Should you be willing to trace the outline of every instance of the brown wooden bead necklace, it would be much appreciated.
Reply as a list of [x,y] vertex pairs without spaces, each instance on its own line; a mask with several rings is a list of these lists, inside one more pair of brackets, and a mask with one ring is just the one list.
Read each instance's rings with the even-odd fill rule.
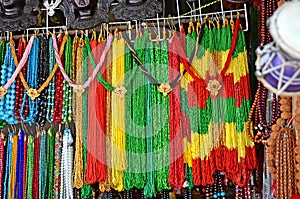
[[294,127],[297,135],[296,146],[294,149],[295,157],[296,163],[297,161],[296,168],[296,172],[295,177],[297,181],[296,188],[297,186],[298,192],[299,194],[300,192],[300,96],[298,96],[297,99],[295,112],[294,123]]
[[289,97],[282,97],[280,101],[280,110],[282,111],[281,116],[272,127],[272,131],[270,138],[267,143],[268,144],[267,151],[267,158],[269,169],[273,177],[276,181],[276,198],[287,199],[291,196],[296,193],[295,182],[295,175],[296,167],[295,169],[294,149],[296,140],[295,139],[294,130],[291,125],[292,117],[292,99]]

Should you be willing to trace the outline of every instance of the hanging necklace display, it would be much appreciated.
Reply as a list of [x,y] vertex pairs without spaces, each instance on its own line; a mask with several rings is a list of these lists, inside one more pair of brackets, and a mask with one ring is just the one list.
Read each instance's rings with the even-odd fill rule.
[[119,0],[119,2],[117,5],[113,7],[111,11],[114,15],[116,19],[121,19],[126,21],[139,19],[140,20],[148,18],[153,17],[162,11],[162,3],[158,1],[154,0],[133,0],[121,1]]
[[24,141],[25,135],[24,131],[20,130],[18,137],[18,143],[17,162],[17,168],[16,178],[17,176],[15,187],[15,198],[22,199],[23,197],[23,184],[24,166],[24,145],[25,139]]
[[[9,80],[3,88],[6,90],[15,79],[18,74],[19,74],[21,81],[26,91],[26,93],[31,99],[33,102],[48,85],[55,74],[56,71],[58,67],[56,62],[56,64],[46,80],[42,85],[41,87],[34,89],[35,88],[30,88],[22,72],[20,71],[21,69],[17,68],[14,75],[11,77],[15,77]],[[15,65],[18,66],[19,64],[18,60],[13,43],[10,43],[10,47],[11,47]],[[69,35],[65,35],[63,38],[62,46],[60,49],[59,54],[62,55],[64,51],[64,45],[68,36]],[[26,62],[24,59],[25,63],[22,63],[23,57],[20,63],[20,65],[23,67]],[[29,49],[32,48],[31,47],[31,38],[27,46],[27,47],[30,46]],[[30,49],[28,52],[28,54],[24,53],[24,56],[29,54],[30,51]],[[0,86],[0,91],[2,90]]]
[[55,137],[54,130],[51,128],[50,128],[47,133],[47,156],[46,154],[47,160],[47,165],[46,186],[46,194],[48,195],[47,199],[52,199],[53,197],[53,181],[54,169],[53,165],[54,161],[54,152],[55,144],[54,146]]
[[[13,49],[11,49],[11,47],[14,43],[15,42],[11,39],[9,43],[7,44],[6,49],[6,53],[4,63],[6,66],[1,68],[1,79],[0,96],[1,100],[0,105],[5,112],[5,118],[2,119],[5,120],[10,120],[6,122],[12,123],[16,123],[17,119],[14,114],[12,116],[10,111],[14,112],[15,96],[16,91],[15,88],[16,86],[15,79],[22,68],[25,65],[34,40],[34,36],[32,36],[27,46],[23,56],[20,62],[20,65],[15,65],[15,63],[13,63],[12,58],[14,61],[14,54],[15,56]],[[18,66],[16,70],[13,73],[13,71],[16,66]],[[8,95],[4,94],[8,93]]]
[[[49,83],[48,88],[48,94],[47,113],[46,118],[49,123],[52,123],[53,119],[52,118],[54,110],[55,94],[55,74]],[[53,71],[53,70],[55,63],[54,51],[53,46],[53,40],[51,36],[49,39],[49,71]]]
[[73,152],[73,146],[71,146],[73,142],[73,140],[70,129],[65,129],[63,135],[62,154],[61,172],[60,191],[60,198],[68,198],[72,199],[74,198],[73,194],[72,179],[72,172]]
[[12,149],[13,133],[9,133],[7,137],[6,155],[6,159],[5,157],[6,163],[5,162],[6,167],[4,177],[3,197],[4,199],[8,198],[9,194],[9,177],[11,170],[12,153]]
[[[34,89],[37,88],[37,79],[38,61],[39,39],[35,37],[33,47],[29,55],[28,65],[27,74],[27,81],[29,86]],[[29,112],[25,119],[23,116],[24,111],[26,102],[26,91],[24,91],[23,100],[20,112],[21,119],[25,122],[27,122],[31,125],[35,122],[35,118],[37,113],[37,101],[35,101],[29,100]]]
[[[83,171],[86,170],[87,164],[87,150],[88,150],[87,146],[87,142],[88,122],[88,91],[82,94],[82,99],[81,110],[82,118],[84,122],[82,124],[83,147]],[[88,79],[88,56],[87,52],[86,45],[83,47],[82,60],[82,82],[86,82]],[[92,186],[90,184],[84,183],[84,184],[81,190],[81,197],[84,198],[88,198],[92,197],[94,193],[93,192]]]
[[[1,65],[0,69],[1,71],[2,66],[4,63],[5,56],[6,52],[5,47],[6,49],[6,40],[2,40],[0,43],[0,67]],[[0,129],[2,129],[6,126],[7,122],[4,120],[0,120]],[[0,95],[1,93],[1,86],[0,88]],[[1,77],[0,75],[0,79],[1,81]],[[1,95],[0,98],[1,100]]]
[[56,61],[57,62],[61,72],[62,72],[62,74],[65,79],[74,90],[73,91],[78,94],[80,95],[83,94],[84,90],[85,89],[86,89],[96,76],[98,72],[104,61],[106,55],[110,47],[111,43],[113,39],[113,35],[111,33],[107,41],[107,44],[103,53],[100,59],[100,61],[97,65],[92,74],[90,77],[88,77],[87,81],[82,84],[75,84],[66,73],[61,62],[61,60],[58,54],[56,37],[53,34],[53,37],[52,35],[54,48]]
[[[125,136],[125,101],[121,99],[113,93],[111,97],[111,129],[112,127],[111,135],[111,139],[110,141],[112,145],[111,152],[111,160],[112,176],[112,180],[113,188],[119,191],[124,190],[123,178],[124,174],[123,171],[127,168],[127,164],[125,151],[126,151],[125,145],[126,141]],[[111,85],[115,87],[119,86],[124,84],[125,60],[125,44],[123,38],[119,38],[119,34],[117,33],[114,38],[115,38],[112,44],[112,53],[111,76]]]
[[39,165],[38,163],[39,169],[39,176],[38,193],[38,198],[46,198],[45,196],[46,178],[47,165],[46,154],[46,146],[47,148],[46,141],[47,135],[45,130],[42,130],[41,133],[41,138],[40,145],[37,147],[41,148],[39,150]]
[[[75,92],[72,94],[75,95],[74,98],[75,105],[74,118],[76,132],[75,145],[74,169],[73,186],[78,189],[82,188],[84,183],[83,176],[83,134],[82,125],[83,121],[81,112],[82,108],[82,97]],[[84,41],[81,37],[78,42],[78,46],[76,46],[76,67],[75,72],[76,70],[75,81],[79,85],[82,81],[82,59],[83,53]]]
[[296,185],[298,194],[300,193],[300,143],[299,139],[300,135],[300,97],[298,96],[296,101],[296,105],[294,121],[294,126],[296,134],[296,138],[297,138],[296,142],[296,146],[294,149],[294,154],[296,162],[296,167],[295,165],[296,170],[295,173],[295,177],[297,181]]
[[[156,197],[155,182],[155,177],[159,177],[160,176],[155,176],[155,161],[153,153],[154,151],[154,130],[152,125],[154,123],[151,110],[153,101],[154,101],[151,91],[152,90],[150,82],[146,78],[145,85],[145,89],[146,97],[145,95],[146,101],[146,112],[145,110],[146,120],[145,124],[146,126],[145,130],[146,140],[146,157],[147,161],[146,168],[147,173],[145,186],[144,187],[143,192],[146,198],[149,198]],[[151,70],[154,66],[154,48],[153,44],[151,40],[151,35],[150,33],[148,37],[148,30],[146,33],[144,30],[144,34],[146,38],[149,37],[146,42],[145,49],[145,67],[149,70]],[[159,52],[157,56],[160,56]],[[159,168],[160,164],[159,166],[156,168]]]
[[[183,174],[184,176],[183,167],[183,157],[176,154],[182,154],[183,150],[182,145],[178,145],[178,142],[172,141],[175,138],[181,141],[180,133],[181,135],[180,124],[181,119],[180,114],[181,111],[180,106],[180,101],[177,99],[180,98],[180,84],[176,84],[173,89],[169,96],[169,103],[170,109],[169,113],[170,139],[170,164],[169,179],[170,185],[172,189],[180,188],[182,186],[184,179]],[[175,79],[176,73],[170,71],[175,70],[178,74],[180,71],[180,57],[175,53],[177,47],[173,39],[168,42],[168,51],[169,71],[169,79]],[[166,194],[164,190],[162,194],[164,199]],[[175,34],[174,37],[178,37]],[[175,158],[175,160],[171,160]]]
[[[99,82],[108,90],[112,91],[122,99],[127,91],[125,87],[126,87],[130,84],[136,73],[137,69],[138,68],[134,68],[130,74],[132,74],[126,78],[126,81],[124,86],[117,86],[115,87],[108,83],[99,72],[98,74],[97,72],[96,76]],[[91,63],[93,69],[96,70],[96,69],[99,64],[96,64],[95,60],[88,42],[87,44],[88,56],[89,56]],[[89,40],[86,36],[85,40],[89,41]],[[116,34],[118,31],[118,29],[116,29]],[[119,34],[121,34],[120,32]],[[101,60],[100,61],[101,63]]]
[[[266,115],[266,112],[268,93],[267,89],[263,88],[262,82],[258,82],[258,88],[256,93],[254,99],[250,112],[248,119],[247,126],[247,133],[252,142],[261,143],[266,144],[266,139],[268,139],[272,130],[271,128],[273,124],[275,124],[277,119],[280,117],[280,107],[279,103],[280,97],[278,97],[274,94],[273,93],[272,104],[272,114],[271,112],[272,117],[270,121],[268,122],[266,121],[266,117],[263,115]],[[251,125],[253,116],[255,116],[255,118],[254,125],[255,123],[254,129],[258,131],[258,133],[254,136],[252,136],[251,131]]]
[[[16,88],[15,82],[13,82],[8,90],[5,90],[4,87],[1,87],[1,94],[2,98],[0,102],[0,119],[4,120],[8,123],[10,124],[14,124],[18,122],[15,116],[14,115],[15,93],[15,86]],[[5,56],[4,63],[1,69],[1,85],[3,86],[6,82],[8,79],[12,77],[15,66],[13,62],[13,59],[10,46],[9,44],[6,44],[6,52]],[[6,93],[4,97],[2,96]]]
[[[251,108],[251,113],[248,118],[247,131],[249,136],[252,141],[266,143],[266,139],[270,136],[271,131],[271,127],[276,121],[280,117],[279,102],[280,98],[273,94],[272,105],[272,115],[269,122],[267,121],[266,116],[266,106],[268,98],[268,90],[264,86],[262,82],[258,80],[258,88],[255,95],[254,99],[255,99],[253,104]],[[271,36],[267,29],[267,24],[266,20],[273,14],[277,7],[277,1],[273,0],[267,3],[265,1],[261,1],[261,19],[260,30],[261,36],[260,40],[261,45],[265,45],[267,43],[271,42]],[[254,115],[253,128],[256,133],[254,137],[249,134],[249,130],[253,127],[249,126]],[[256,63],[257,65],[257,60]]]
[[[48,43],[49,43],[47,38],[43,36],[42,36],[38,39],[40,39],[39,59],[39,65],[37,75],[38,75],[37,86],[38,88],[41,87],[49,75],[49,51]],[[37,107],[38,105],[37,113],[35,121],[39,126],[43,127],[45,124],[47,120],[46,119],[47,112],[48,94],[48,89],[44,89],[40,94],[38,98],[37,99]]]
[[[71,86],[70,87],[66,80],[64,80],[63,90],[64,92],[63,91],[62,114],[62,122],[63,124],[67,124],[71,122],[72,120],[72,104],[73,90]],[[72,47],[71,38],[68,38],[66,45],[65,54],[65,70],[67,74],[68,75],[69,75],[71,79],[73,78],[72,67]]]
[[61,166],[62,148],[62,132],[60,132],[60,128],[59,130],[55,135],[55,144],[54,161],[54,175],[53,180],[54,178],[53,185],[53,197],[54,199],[58,199],[60,198],[59,195],[60,183],[61,175],[60,177],[61,170]]
[[[134,48],[131,43],[130,40],[126,34],[122,34],[123,39],[124,37],[125,43],[130,50],[131,52],[131,54],[135,61],[138,65],[139,68],[150,81],[153,84],[157,86],[159,91],[162,92],[165,97],[167,96],[170,91],[171,93],[172,87],[173,87],[177,84],[186,72],[186,70],[185,70],[177,76],[176,77],[172,82],[168,83],[159,83],[146,69],[143,65],[143,63],[137,55],[137,54],[134,49]],[[189,60],[190,61],[186,60],[187,63],[191,63],[196,53],[196,45],[194,51],[189,59]],[[179,55],[184,57],[183,54],[184,56],[183,50],[182,53]],[[178,48],[182,50],[180,46]],[[176,34],[174,37],[176,38]]]
[[[20,111],[23,98],[24,91],[24,87],[21,85],[21,81],[19,76],[17,76],[16,79],[16,97],[14,109],[14,113],[15,117],[19,120],[21,119],[20,116]],[[18,43],[18,60],[20,61],[23,55],[27,45],[27,43],[24,37],[21,37]],[[27,66],[27,62],[22,69],[23,70],[21,70],[24,76],[26,77]],[[28,100],[26,103],[27,107],[28,105]],[[27,114],[27,113],[25,110],[24,112]]]
[[[110,165],[111,155],[111,147],[112,147],[110,143],[106,141],[105,147],[106,149],[106,158],[105,162],[107,166],[106,169],[106,178],[105,182],[103,182],[99,183],[99,188],[101,192],[105,192],[107,198],[112,198],[112,193],[111,189],[112,185],[112,168],[108,165]],[[106,136],[106,140],[111,140],[111,113],[112,115],[111,108],[111,97],[112,93],[108,90],[107,89],[106,97],[106,102],[104,105],[105,111],[106,109],[105,118],[106,118],[105,122],[106,126],[105,125]],[[105,70],[106,74],[107,82],[110,86],[111,82],[111,73],[112,53],[110,49],[107,54],[106,61],[107,69]],[[126,175],[126,171],[124,171],[124,187],[126,190],[126,181],[125,179]],[[103,90],[104,88],[106,91],[106,89],[103,85]],[[127,165],[128,163],[128,157],[127,159]],[[104,50],[104,45],[103,48]],[[99,79],[98,80],[100,83]],[[127,136],[126,139],[127,141]]]
[[[254,145],[247,136],[245,126],[248,116],[248,111],[250,103],[247,61],[247,53],[245,50],[245,40],[243,31],[240,26],[240,22],[238,18],[235,24],[231,22],[231,28],[225,24],[223,28],[218,30],[219,26],[211,28],[207,27],[203,34],[201,46],[205,49],[198,51],[197,62],[199,63],[194,66],[202,66],[196,70],[201,76],[197,75],[195,79],[191,74],[194,81],[190,83],[196,94],[189,93],[189,99],[190,115],[191,121],[200,121],[191,124],[192,138],[193,174],[194,184],[200,185],[212,184],[213,180],[212,175],[218,169],[222,171],[226,171],[226,175],[238,185],[245,186],[250,179],[250,171],[257,168]],[[232,161],[220,161],[224,156]],[[207,87],[205,84],[207,80]],[[205,172],[198,172],[201,170]]]
[[272,176],[276,181],[276,198],[290,198],[293,194],[297,193],[296,186],[296,182],[295,176],[296,170],[294,156],[295,138],[293,130],[291,126],[292,110],[292,99],[289,97],[284,97],[282,96],[280,101],[281,107],[280,105],[281,112],[282,110],[281,116],[272,127],[273,132],[271,134],[268,143],[267,151],[269,171],[271,172]]
[[[131,97],[125,97],[126,105],[126,120],[125,124],[126,130],[126,154],[134,154],[132,155],[127,155],[127,168],[124,172],[124,185],[125,189],[129,190],[135,187],[139,189],[144,188],[146,180],[147,175],[146,170],[146,156],[140,155],[134,155],[135,153],[142,154],[146,154],[146,146],[145,131],[146,117],[145,112],[146,108],[146,86],[145,82],[146,80],[143,74],[140,70],[137,70],[132,82],[128,87],[128,92],[134,92]],[[145,60],[145,47],[147,39],[146,35],[139,32],[137,36],[133,45],[136,52],[140,58],[144,62]],[[139,66],[134,62],[132,62],[132,65],[127,66],[125,73],[127,75],[131,75],[131,71]],[[127,76],[126,76],[124,81],[128,82]],[[126,57],[130,51],[126,51]],[[139,106],[139,109],[134,108]]]
[[266,44],[265,46],[257,48],[256,75],[257,77],[264,85],[267,88],[278,95],[284,95],[289,96],[296,95],[300,93],[299,87],[300,81],[300,69],[299,65],[300,61],[300,53],[299,48],[300,44],[297,37],[292,34],[299,29],[299,23],[290,24],[292,29],[283,28],[279,29],[278,27],[284,27],[285,24],[290,21],[288,17],[291,15],[295,16],[299,15],[298,11],[300,7],[300,1],[290,1],[280,6],[268,20],[270,34],[274,40],[274,42]]
[[[169,119],[169,96],[161,95],[161,91],[154,85],[151,84],[149,79],[147,87],[148,93],[151,97],[151,102],[146,98],[147,102],[147,106],[148,114],[145,120],[149,120],[150,115],[150,127],[152,131],[153,137],[146,137],[146,142],[148,142],[148,139],[153,139],[153,151],[155,151],[154,158],[154,166],[152,170],[155,168],[155,178],[156,190],[159,192],[170,189],[169,177],[170,161],[171,163],[170,154],[170,148],[169,144],[170,140]],[[154,49],[150,51],[150,66],[149,71],[157,78],[158,82],[169,81],[168,60],[168,41],[165,35],[163,42],[154,42],[153,45]],[[145,53],[145,63],[148,58]],[[149,150],[148,145],[147,147],[147,153]],[[152,108],[157,106],[161,108]],[[149,135],[147,131],[145,135]],[[147,39],[149,40],[149,36]]]
[[[176,119],[181,119],[181,126],[179,126],[181,129],[183,137],[184,146],[183,151],[184,149],[184,167],[185,181],[183,186],[190,194],[194,186],[193,179],[192,163],[191,138],[191,127],[190,112],[188,106],[188,98],[189,88],[188,84],[190,80],[190,76],[187,72],[182,79],[180,84],[180,88],[179,93],[181,102],[177,102],[181,109],[179,118],[175,115]],[[194,50],[196,45],[198,45],[197,42],[198,34],[201,37],[202,30],[200,22],[197,22],[196,30],[194,27],[194,24],[190,22],[188,29],[188,35],[186,36],[183,25],[181,26],[180,33],[181,42],[183,46],[186,46],[186,57],[190,57]],[[175,67],[177,71],[183,70],[180,65]],[[177,105],[170,102],[170,106],[175,106]],[[172,123],[173,119],[170,119],[170,124]],[[172,44],[176,47],[176,43]],[[177,109],[177,107],[174,108]]]
[[27,155],[26,172],[26,188],[25,192],[26,196],[28,199],[32,199],[33,198],[32,194],[33,192],[32,187],[33,189],[33,183],[32,185],[33,180],[34,162],[34,137],[30,135],[27,140]]
[[[63,91],[64,79],[62,73],[60,70],[57,70],[55,74],[55,96],[54,107],[52,117],[53,121],[57,124],[61,124],[62,122],[62,111],[63,99],[64,89]],[[60,35],[59,40],[59,45],[61,45],[63,41],[62,40],[62,36],[64,35]],[[61,64],[64,64],[64,54],[63,54],[59,57],[61,57],[63,63]]]
[[32,190],[33,188],[33,198],[38,198],[39,196],[39,166],[40,150],[41,136],[41,132],[39,130],[35,133],[34,144],[34,161],[33,166],[34,170],[33,175]]
[[8,198],[15,198],[15,194],[14,189],[15,191],[16,174],[17,170],[16,171],[17,161],[17,156],[18,142],[18,135],[15,135],[13,131],[14,136],[13,134],[12,142],[13,142],[12,148],[12,152],[11,169],[9,181],[9,188],[8,186],[9,191]]
[[24,143],[24,147],[23,160],[24,158],[23,168],[24,172],[23,170],[23,182],[22,187],[23,191],[23,195],[19,195],[19,198],[24,198],[26,196],[26,192],[27,184],[26,185],[27,178],[26,173],[27,175],[27,169],[26,171],[27,165],[27,157],[28,141],[28,136],[25,134],[28,132],[25,132]]
[[[88,92],[88,127],[87,148],[89,149],[87,152],[87,165],[85,173],[85,182],[89,184],[93,184],[99,182],[104,182],[106,178],[106,164],[105,160],[106,146],[105,144],[106,142],[106,94],[107,90],[97,81],[92,81],[89,87]],[[105,46],[105,42],[101,42],[96,40],[96,32],[94,32],[92,38],[90,42],[91,49],[93,53],[97,60],[99,59]],[[107,67],[102,67],[99,72],[105,76],[106,76],[105,71]],[[89,64],[89,75],[91,75],[93,69]],[[105,66],[107,62],[106,63],[106,59],[103,64]]]

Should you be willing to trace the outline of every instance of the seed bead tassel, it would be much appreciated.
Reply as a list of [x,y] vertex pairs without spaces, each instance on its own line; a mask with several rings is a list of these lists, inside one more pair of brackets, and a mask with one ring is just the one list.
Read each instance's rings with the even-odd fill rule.
[[[85,173],[85,182],[88,184],[92,184],[98,182],[98,172],[102,172],[98,166],[98,162],[102,163],[103,166],[105,159],[101,158],[98,154],[103,152],[99,150],[99,146],[105,146],[105,134],[101,133],[97,133],[102,130],[99,121],[97,117],[97,113],[98,109],[95,107],[103,105],[101,104],[98,105],[99,98],[103,98],[106,96],[97,96],[97,81],[92,81],[89,86],[88,93],[88,118],[89,122],[88,124],[87,147],[88,148],[87,155],[87,161],[86,165],[87,165]],[[96,60],[99,58],[95,57],[99,54],[100,43],[99,46],[97,40],[93,40],[89,41],[86,40],[86,43],[90,42],[91,49]],[[89,76],[93,70],[90,64],[89,67]],[[106,168],[100,165],[104,171]],[[106,179],[104,178],[99,182],[102,182]],[[105,147],[104,150],[105,152]]]
[[27,154],[26,174],[26,195],[27,199],[33,199],[33,182],[34,164],[34,137],[32,136],[28,136],[27,143],[28,141]]
[[18,149],[18,154],[17,167],[17,171],[16,178],[17,176],[15,187],[15,198],[22,199],[23,197],[23,186],[24,168],[24,139],[25,135],[23,131],[22,130],[19,132]]
[[[146,99],[145,86],[140,87],[140,85],[145,85],[145,77],[139,69],[136,73],[135,77],[132,81],[132,87],[128,87],[128,93],[126,96],[125,100],[129,99],[127,104],[129,103],[132,105],[126,107],[130,108],[131,116],[126,119],[125,125],[127,125],[126,129],[131,129],[125,133],[127,133],[126,140],[126,153],[137,153],[146,154],[146,140],[144,135],[145,133],[144,128],[140,128],[139,126],[144,126],[146,121],[146,116],[144,111],[146,108]],[[124,185],[127,190],[131,189],[134,187],[141,189],[145,186],[146,178],[146,174],[145,170],[146,166],[146,156],[134,156],[136,155],[128,156],[127,161],[128,167],[124,174]],[[134,47],[138,56],[144,64],[145,56],[145,51],[144,51],[147,38],[146,36],[139,33],[134,43]],[[138,67],[137,63],[133,61],[133,70]],[[137,110],[136,107],[141,107]]]
[[14,198],[15,196],[15,191],[16,175],[17,169],[16,171],[17,162],[17,158],[18,140],[18,135],[14,135],[12,139],[13,140],[12,147],[12,153],[11,168],[10,173],[9,188],[8,186],[9,191],[8,198]]
[[53,190],[54,172],[54,158],[55,140],[55,136],[53,128],[50,128],[47,133],[47,171],[47,175],[46,183],[47,181],[46,188],[46,192],[48,196],[47,198],[50,199],[54,198],[53,197]]
[[[152,104],[158,104],[162,109],[152,109],[153,115],[156,115],[156,110],[158,116],[153,121],[154,131],[154,135],[160,134],[158,137],[154,136],[154,151],[159,151],[163,148],[162,152],[156,154],[155,161],[155,166],[161,169],[157,171],[156,175],[159,180],[157,182],[157,190],[161,191],[164,189],[170,189],[169,179],[170,151],[169,144],[170,140],[169,123],[169,96],[165,96],[158,92],[155,93],[152,89],[152,93],[154,100]],[[161,82],[169,82],[168,65],[168,41],[169,40],[165,39],[160,43],[156,41],[154,50],[155,58],[155,68],[152,72],[156,74],[157,79]],[[182,163],[181,167],[178,172],[180,177],[179,178],[183,184],[184,179],[183,168],[183,147],[182,149],[182,154],[180,158]],[[159,125],[162,128],[158,128]],[[180,146],[183,146],[182,142]]]
[[[154,180],[155,176],[154,167],[155,167],[154,162],[154,158],[153,151],[154,153],[153,137],[154,139],[153,132],[153,121],[151,108],[152,106],[152,94],[151,92],[152,90],[150,82],[147,78],[145,81],[146,85],[146,112],[145,110],[146,118],[146,125],[145,132],[147,136],[146,141],[147,147],[147,151],[146,155],[147,161],[146,169],[147,173],[147,180],[144,189],[144,194],[146,198],[151,198],[156,196],[155,184]],[[154,61],[153,42],[152,44],[151,38],[148,39],[146,43],[145,54],[145,67],[149,72],[153,66]],[[148,33],[147,29],[144,33],[146,37]]]
[[[123,171],[126,169],[127,165],[125,151],[125,119],[124,115],[125,103],[124,99],[122,99],[113,92],[111,100],[112,106],[111,110],[112,114],[111,116],[112,126],[112,135],[111,139],[112,145],[111,157],[112,177],[113,188],[119,191],[123,191]],[[125,61],[124,56],[125,44],[123,38],[119,39],[116,36],[113,43],[112,52],[112,85],[116,87],[124,84],[124,78],[123,80],[124,72],[124,65]]]
[[23,182],[22,187],[23,191],[23,195],[20,195],[19,194],[20,198],[25,198],[26,196],[26,191],[27,183],[26,185],[27,179],[27,157],[28,141],[28,136],[27,136],[25,131],[24,144],[24,148],[23,159],[24,157],[23,170],[24,170],[23,173]]
[[[107,91],[104,86],[100,83],[99,82],[96,84],[95,105],[94,103],[96,111],[97,112],[95,112],[97,120],[99,124],[99,128],[97,132],[98,144],[97,157],[96,174],[98,183],[99,182],[103,182],[105,181],[107,176],[106,172],[107,168],[106,163],[106,118],[107,120],[106,113],[106,109],[107,103],[106,105],[107,97]],[[103,50],[104,50],[105,42],[101,41],[103,42],[98,43],[96,49],[97,54],[95,55],[96,57],[102,54]],[[101,67],[100,72],[106,80],[106,67]],[[107,57],[104,62],[104,66],[108,65],[107,64]]]
[[[106,193],[111,191],[112,183],[112,170],[110,166],[111,156],[111,148],[112,146],[110,141],[108,140],[111,140],[111,113],[112,115],[111,108],[111,97],[112,93],[109,89],[106,94],[106,103],[104,106],[106,110],[106,115],[105,113],[106,121],[105,119],[106,140],[107,140],[105,145],[106,149],[106,166],[107,164],[106,171],[106,178],[105,182],[101,183],[99,183],[99,188],[101,192],[106,192]],[[111,50],[109,50],[107,55],[106,62],[107,66],[106,67],[106,78],[108,83],[111,84],[111,70],[112,58],[112,54]],[[124,185],[126,183],[125,179],[124,181]],[[126,175],[126,174],[127,173],[123,174]]]
[[[88,122],[88,90],[87,88],[86,92],[82,93],[82,102],[81,107],[82,113],[81,111],[83,121],[82,125],[83,145],[83,170],[85,170],[87,165],[86,166],[87,154],[87,142]],[[85,82],[88,78],[88,52],[87,47],[85,44],[83,48],[82,59],[82,82]],[[84,198],[88,198],[92,197],[93,193],[93,191],[91,185],[85,183],[81,190],[81,197]]]
[[46,142],[47,136],[45,130],[42,130],[41,133],[41,137],[39,155],[39,198],[45,198],[45,194],[46,180],[47,162],[46,157],[46,146],[47,148]]
[[[77,94],[78,93],[74,92],[73,95],[75,103],[76,111],[75,117],[74,117],[76,133],[75,151],[74,166],[74,171],[73,186],[78,189],[82,188],[84,183],[83,176],[83,142],[82,137],[83,139],[82,128],[83,118],[80,110],[82,110],[82,96]],[[77,49],[76,60],[76,84],[81,84],[82,82],[82,56],[83,52],[84,40],[80,39],[78,43]]]
[[[63,97],[63,111],[62,120],[63,124],[67,124],[71,122],[72,120],[72,102],[73,90],[66,80],[64,78],[64,82],[63,89],[64,90]],[[65,55],[65,67],[67,75],[71,78],[73,78],[72,67],[72,45],[71,38],[69,37],[66,44]]]
[[39,164],[40,147],[41,139],[41,134],[39,130],[36,134],[34,142],[35,147],[34,150],[34,165],[33,182],[33,193],[32,191],[33,197],[34,199],[39,197]]
[[[181,96],[180,95],[180,86],[179,84],[173,87],[172,91],[169,95],[170,117],[169,123],[170,129],[170,163],[169,180],[171,188],[175,189],[176,188],[180,188],[183,184],[182,177],[183,171],[183,167],[179,165],[183,165],[183,159],[181,155],[183,150],[180,143],[182,138],[181,133],[181,115],[180,100]],[[168,43],[169,47],[168,55],[169,59],[169,63],[168,65],[173,68],[168,69],[170,70],[174,70],[178,72],[180,71],[180,62],[179,57],[176,52],[177,44],[174,39],[173,41]],[[169,79],[173,79],[177,76],[176,72],[169,72]]]

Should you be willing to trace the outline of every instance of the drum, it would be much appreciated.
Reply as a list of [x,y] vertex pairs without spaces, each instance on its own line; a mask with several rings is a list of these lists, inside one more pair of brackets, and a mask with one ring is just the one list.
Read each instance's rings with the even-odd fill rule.
[[291,96],[300,94],[300,38],[298,35],[300,32],[300,24],[297,19],[300,19],[300,1],[291,1],[284,4],[277,9],[272,16],[268,19],[267,24],[268,24],[270,33],[274,41],[262,47],[258,47],[256,51],[257,55],[256,66],[256,77],[262,82],[266,88],[279,95],[284,95]]

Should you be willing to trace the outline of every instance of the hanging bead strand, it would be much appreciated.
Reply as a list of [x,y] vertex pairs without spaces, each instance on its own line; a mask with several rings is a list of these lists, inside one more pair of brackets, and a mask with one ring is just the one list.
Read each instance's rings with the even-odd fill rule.
[[[37,78],[38,63],[38,59],[39,39],[35,37],[33,46],[30,52],[28,63],[27,76],[27,81],[30,88],[37,88],[37,82],[38,76]],[[25,117],[24,118],[23,113],[25,113],[26,107],[26,100],[29,96],[27,94],[28,90],[24,90],[24,92],[21,109],[20,112],[21,119],[25,122],[27,122],[31,125],[34,123],[37,112],[37,100],[33,100],[29,99],[28,101],[29,107],[29,113],[25,115],[27,116]]]
[[[38,83],[37,88],[40,88],[43,84],[49,75],[49,51],[48,42],[47,38],[46,38],[42,36],[40,39],[39,59],[38,76]],[[42,127],[45,125],[46,121],[47,110],[48,104],[47,106],[48,100],[47,98],[48,94],[48,89],[43,89],[43,91],[42,91],[37,99],[38,106],[38,110],[37,117],[35,121],[38,125]]]
[[[20,111],[23,97],[24,91],[24,86],[22,85],[20,77],[18,76],[16,79],[16,98],[14,112],[15,117],[19,120],[21,119],[20,115]],[[25,39],[23,38],[21,38],[18,43],[18,60],[20,61],[22,57],[25,50],[27,44]],[[24,77],[26,77],[27,66],[27,62],[22,69],[22,74],[23,72]]]
[[[52,123],[53,119],[52,120],[52,115],[54,110],[55,94],[55,75],[50,82],[48,88],[48,94],[47,113],[46,117],[48,122],[51,123]],[[49,71],[52,71],[55,63],[54,51],[53,46],[53,40],[51,36],[49,39]]]
[[[72,119],[72,100],[73,90],[72,88],[64,78],[63,92],[64,90],[63,96],[63,100],[62,107],[63,105],[62,112],[62,120],[63,124],[68,124]],[[65,70],[67,74],[71,79],[73,78],[72,67],[72,42],[70,37],[69,37],[66,43],[65,54]]]

